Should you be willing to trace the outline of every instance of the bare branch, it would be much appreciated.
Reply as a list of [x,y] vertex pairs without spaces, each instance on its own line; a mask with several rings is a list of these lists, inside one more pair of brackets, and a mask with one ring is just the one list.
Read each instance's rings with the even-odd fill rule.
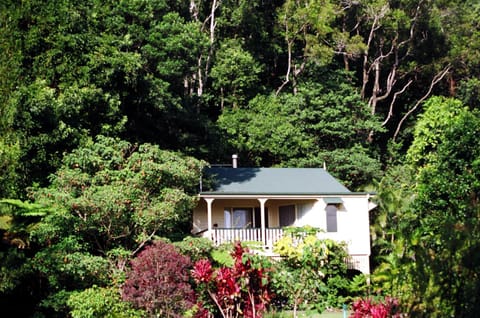
[[379,61],[376,65],[375,77],[375,81],[373,90],[372,95],[368,103],[371,108],[371,113],[374,114],[376,113],[376,106],[378,102],[383,100],[390,96],[391,92],[396,81],[396,66],[393,66],[387,77],[386,84],[386,89],[384,94],[379,96],[377,94],[381,92],[379,83],[380,75],[380,64]]
[[398,96],[404,93],[407,88],[413,83],[413,80],[411,78],[404,86],[400,91],[395,92],[391,102],[390,105],[388,114],[386,118],[382,123],[381,125],[382,127],[386,125],[393,115],[393,108],[395,103]]
[[198,16],[199,10],[197,5],[194,0],[191,0],[189,8],[190,14],[194,21],[198,21]]
[[287,71],[285,77],[285,79],[277,90],[275,94],[277,97],[278,95],[284,87],[284,86],[290,82],[289,76],[290,76],[292,61],[292,44],[289,42],[287,46],[288,58],[287,67]]
[[402,118],[397,126],[396,130],[393,136],[393,141],[395,141],[405,120],[422,104],[425,99],[429,97],[435,85],[443,79],[446,74],[450,71],[451,67],[449,64],[448,66],[444,68],[441,72],[437,73],[433,78],[430,84],[430,86],[428,90],[415,104]]
[[142,241],[134,251],[130,253],[131,256],[135,256],[144,246],[147,242],[151,240],[155,234],[157,230],[156,228],[155,230],[150,233],[147,238]]
[[285,13],[285,38],[287,42],[287,52],[288,56],[287,63],[287,70],[285,75],[285,79],[280,86],[276,91],[275,95],[278,96],[278,95],[284,87],[284,86],[290,82],[289,76],[290,76],[291,69],[292,63],[292,52],[293,40],[289,40],[288,37],[288,33],[289,29],[288,26],[287,17]]
[[370,51],[371,43],[373,40],[375,32],[381,27],[380,21],[385,15],[388,11],[388,5],[386,5],[381,8],[380,12],[372,14],[374,15],[372,24],[367,41],[367,47],[364,55],[363,68],[363,78],[362,82],[361,95],[362,99],[365,98],[365,90],[368,82],[370,71],[371,73],[373,62],[368,68],[369,49]]
[[[208,77],[211,60],[214,53],[215,32],[216,24],[215,15],[215,11],[220,7],[220,1],[213,0],[210,13],[208,17],[204,20],[201,27],[201,31],[204,31],[208,22],[210,26],[209,31],[209,38],[210,46],[209,51],[206,57],[205,66],[202,71],[203,56],[201,53],[197,62],[197,77],[198,83],[197,92],[198,96],[202,96],[203,94],[204,83]],[[190,7],[191,13],[198,9],[196,6],[194,1],[191,1]]]

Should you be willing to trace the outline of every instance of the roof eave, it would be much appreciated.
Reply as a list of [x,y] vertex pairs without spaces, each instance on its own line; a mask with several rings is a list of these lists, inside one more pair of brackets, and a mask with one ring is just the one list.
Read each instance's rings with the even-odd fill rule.
[[223,198],[221,197],[238,198],[251,198],[266,197],[277,198],[281,197],[296,198],[306,198],[329,197],[345,197],[368,196],[373,196],[374,194],[370,192],[339,192],[317,193],[256,193],[242,192],[244,193],[237,192],[233,193],[221,192],[203,192],[198,195],[201,197],[216,197]]

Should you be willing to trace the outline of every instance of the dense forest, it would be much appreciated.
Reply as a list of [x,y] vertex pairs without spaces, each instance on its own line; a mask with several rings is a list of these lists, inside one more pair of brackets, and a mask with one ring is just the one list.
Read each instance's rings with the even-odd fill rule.
[[[180,241],[189,231],[190,210],[194,207],[200,172],[208,164],[228,163],[232,153],[238,153],[241,166],[324,167],[353,191],[375,191],[378,207],[371,216],[374,274],[369,292],[397,297],[408,315],[423,317],[474,317],[480,310],[480,6],[476,0],[87,0],[2,0],[0,8],[0,307],[15,316],[64,317],[106,292],[109,296],[124,278],[129,261],[157,236]],[[129,310],[117,306],[117,311],[126,314]]]

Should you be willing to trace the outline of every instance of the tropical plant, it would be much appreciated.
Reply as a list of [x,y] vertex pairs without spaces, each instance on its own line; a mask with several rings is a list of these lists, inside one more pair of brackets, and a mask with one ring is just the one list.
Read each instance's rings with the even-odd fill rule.
[[[203,163],[193,158],[162,150],[150,144],[136,145],[117,139],[99,136],[96,142],[90,141],[84,146],[65,156],[60,169],[51,178],[51,185],[47,187],[38,187],[31,189],[32,203],[15,200],[3,200],[0,206],[2,216],[2,232],[8,240],[2,240],[1,253],[7,260],[0,265],[0,272],[2,276],[1,289],[7,292],[22,294],[16,289],[17,284],[30,293],[38,304],[29,310],[52,317],[68,315],[70,309],[67,303],[70,294],[96,286],[109,288],[120,285],[128,261],[157,235],[183,236],[188,232],[190,210],[196,203],[195,190]],[[31,277],[36,277],[34,285],[24,282]],[[6,267],[14,265],[15,269],[6,271]]]
[[375,301],[369,298],[363,298],[356,301],[352,304],[352,314],[349,316],[352,318],[399,318],[403,317],[399,310],[400,306],[398,300],[390,297],[386,297],[383,301]]
[[477,257],[471,257],[478,252],[479,212],[478,198],[480,191],[478,168],[479,164],[480,116],[477,111],[471,111],[457,100],[434,97],[425,104],[426,110],[418,122],[414,132],[414,141],[409,149],[407,159],[416,176],[413,188],[414,200],[403,213],[396,215],[395,236],[391,251],[393,255],[385,258],[375,272],[374,282],[381,280],[384,289],[400,299],[405,312],[417,316],[442,317],[446,316],[465,317],[473,316],[478,309],[479,278],[476,273],[480,267],[480,263]]
[[201,307],[206,308],[198,312],[200,317],[208,317],[208,312],[212,313],[217,312],[225,318],[243,317],[250,318],[260,318],[267,308],[272,296],[270,291],[269,270],[270,265],[248,253],[248,249],[242,247],[241,242],[236,242],[232,254],[235,264],[231,267],[222,267],[214,269],[210,261],[206,259],[197,261],[192,271],[192,275],[197,285],[197,291]]
[[121,247],[131,251],[132,256],[156,235],[164,236],[175,235],[179,232],[177,227],[188,224],[190,212],[197,200],[194,195],[200,172],[204,163],[193,158],[162,150],[157,146],[148,144],[138,145],[114,138],[98,136],[95,142],[90,141],[84,146],[65,156],[62,167],[51,178],[52,184],[48,187],[35,190],[33,195],[37,202],[54,208],[55,212],[47,216],[36,230],[35,235],[39,240],[53,243],[59,238],[70,235],[73,231],[80,237],[101,253],[105,254],[111,249]]

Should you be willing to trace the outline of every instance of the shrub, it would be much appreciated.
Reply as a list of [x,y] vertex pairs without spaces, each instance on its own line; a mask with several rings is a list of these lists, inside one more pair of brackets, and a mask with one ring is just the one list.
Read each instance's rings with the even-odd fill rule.
[[257,318],[261,317],[271,299],[271,295],[269,287],[269,263],[264,259],[248,254],[248,250],[243,248],[239,242],[236,242],[232,255],[234,262],[232,267],[224,266],[214,270],[210,261],[206,259],[202,260],[196,262],[193,270],[192,275],[198,287],[201,304],[205,309],[199,311],[197,317],[208,317],[209,313],[212,314],[218,312],[225,318],[243,317],[248,318]]
[[127,274],[127,278],[125,283],[122,288],[122,295],[123,299],[148,312],[151,316],[172,317],[182,317],[184,313],[192,307],[195,301],[194,293],[189,283],[188,269],[192,266],[189,257],[179,254],[174,246],[168,243],[162,241],[158,241],[146,248],[131,263],[131,269]]
[[329,239],[321,240],[311,233],[316,229],[307,229],[305,230],[299,229],[290,236],[285,236],[275,244],[274,251],[282,255],[282,260],[278,265],[278,269],[273,276],[272,283],[276,295],[275,304],[281,308],[288,307],[294,310],[301,309],[314,309],[321,311],[328,307],[340,307],[346,299],[350,283],[347,278],[347,266],[345,262],[347,255],[345,246]]
[[209,258],[213,250],[213,243],[210,239],[199,237],[195,237],[187,236],[182,241],[173,243],[177,248],[180,252],[182,254],[190,257],[191,261],[195,262],[201,259]]
[[350,317],[353,318],[399,318],[403,317],[399,310],[399,304],[398,300],[387,296],[383,302],[377,302],[371,299],[360,299],[354,302],[352,306],[353,311]]
[[140,318],[144,316],[143,312],[139,310],[134,310],[128,302],[122,302],[118,289],[110,287],[105,288],[94,286],[92,287],[80,292],[73,292],[69,297],[67,303],[71,310],[70,315],[74,318],[93,318],[97,317],[112,318]]

